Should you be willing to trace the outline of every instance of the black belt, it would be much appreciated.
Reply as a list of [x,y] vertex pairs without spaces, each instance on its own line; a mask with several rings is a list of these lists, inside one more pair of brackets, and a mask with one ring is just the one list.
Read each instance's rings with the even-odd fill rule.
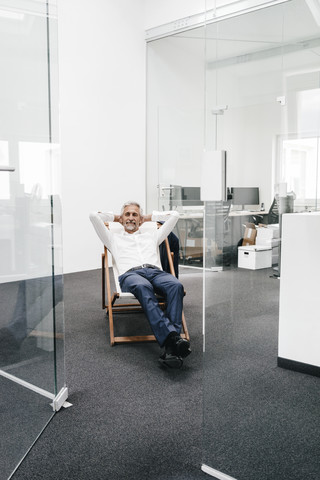
[[149,268],[158,269],[160,268],[156,266],[151,264],[142,264],[144,265],[137,266],[132,268],[127,271],[128,272],[139,270],[145,268]]

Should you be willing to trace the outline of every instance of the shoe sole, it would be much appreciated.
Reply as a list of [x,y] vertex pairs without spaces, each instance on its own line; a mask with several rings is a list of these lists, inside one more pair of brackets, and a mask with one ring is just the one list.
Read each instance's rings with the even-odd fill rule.
[[183,363],[183,362],[182,358],[174,356],[172,356],[172,357],[164,359],[163,360],[160,356],[159,360],[160,364],[166,367],[171,368],[178,369],[182,367]]

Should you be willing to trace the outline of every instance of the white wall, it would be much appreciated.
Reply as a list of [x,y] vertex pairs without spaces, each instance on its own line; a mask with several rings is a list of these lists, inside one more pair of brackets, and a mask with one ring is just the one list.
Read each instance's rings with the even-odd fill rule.
[[58,5],[59,29],[60,95],[62,172],[64,273],[99,268],[100,262],[101,245],[88,218],[89,212],[93,210],[118,210],[123,202],[132,198],[144,203],[145,197],[145,53],[144,0],[60,0]]
[[[101,246],[87,217],[91,210],[110,209],[117,211],[125,200],[132,198],[145,203],[145,129],[146,59],[145,30],[149,28],[213,8],[215,0],[58,0],[59,30],[60,99],[62,170],[63,234],[64,273],[99,268]],[[227,0],[217,0],[216,5],[231,3]]]

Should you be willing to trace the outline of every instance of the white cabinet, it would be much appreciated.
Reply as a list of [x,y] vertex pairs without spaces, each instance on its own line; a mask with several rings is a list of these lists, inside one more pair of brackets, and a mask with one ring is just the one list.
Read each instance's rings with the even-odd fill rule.
[[279,343],[278,354],[280,358],[318,367],[320,366],[320,243],[320,211],[311,213],[284,214],[282,218],[281,276],[280,281]]

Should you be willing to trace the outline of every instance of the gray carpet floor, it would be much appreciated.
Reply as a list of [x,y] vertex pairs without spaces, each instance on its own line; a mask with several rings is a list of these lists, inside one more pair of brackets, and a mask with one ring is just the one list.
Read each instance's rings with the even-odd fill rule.
[[[205,356],[202,352],[202,279],[196,270],[184,269],[181,278],[186,290],[185,311],[192,342],[192,355],[187,358],[181,370],[165,370],[158,364],[159,348],[155,343],[110,346],[105,314],[101,308],[100,271],[94,271],[65,275],[66,356],[67,379],[72,407],[58,411],[13,477],[14,480],[30,479],[157,480],[194,480],[210,478],[200,470],[202,462],[239,480],[320,480],[319,443],[320,421],[319,378],[278,368],[276,364],[277,354],[278,305],[279,281],[271,278],[268,271],[227,270],[221,273],[208,273],[206,280],[207,309],[206,314]],[[126,316],[119,318],[119,334],[132,328]],[[144,317],[136,315],[135,322],[141,331],[147,328]]]
[[272,272],[265,269],[255,271],[236,269],[215,276],[207,274],[206,285],[206,332],[204,364],[204,420],[203,429],[204,441],[203,462],[239,480],[320,480],[320,457],[318,452],[320,443],[320,378],[277,367],[278,343],[279,280],[272,278]]
[[[70,393],[69,401],[74,405],[57,413],[20,467],[13,476],[14,480],[27,479],[92,479],[97,480],[140,479],[178,480],[206,478],[201,470],[202,372],[202,302],[194,302],[194,296],[187,294],[185,301],[185,310],[192,341],[192,355],[188,357],[181,370],[166,370],[157,362],[161,349],[154,343],[110,346],[105,313],[101,308],[101,287],[99,270],[65,276],[66,359],[67,379]],[[192,291],[196,276],[197,291],[201,300],[201,275],[192,272],[182,277],[186,290]],[[131,328],[125,317],[121,315],[119,331]],[[147,328],[145,317],[135,315],[140,329]]]

